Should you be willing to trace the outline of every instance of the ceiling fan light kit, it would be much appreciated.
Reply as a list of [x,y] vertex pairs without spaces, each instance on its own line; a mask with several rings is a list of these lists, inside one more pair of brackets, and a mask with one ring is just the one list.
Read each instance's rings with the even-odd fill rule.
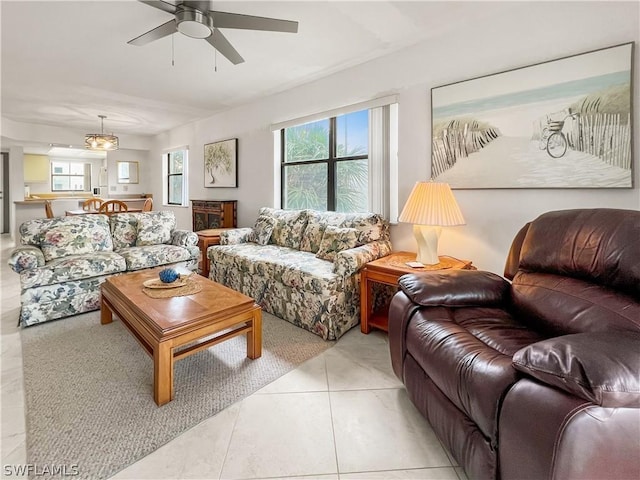
[[93,133],[85,135],[85,149],[103,151],[117,150],[119,147],[119,141],[118,137],[112,134],[105,134],[103,123],[105,118],[108,118],[104,115],[97,115],[101,120],[101,133]]
[[225,28],[294,33],[298,32],[298,22],[293,21],[209,10],[209,1],[190,0],[176,1],[175,4],[160,0],[139,0],[140,2],[174,15],[174,19],[167,22],[127,42],[133,45],[142,46],[177,32],[182,33],[190,37],[205,40],[234,65],[244,62],[244,60],[219,29]]
[[209,26],[209,17],[196,10],[188,9],[176,11],[175,18],[178,31],[192,38],[204,39],[210,36],[213,32],[213,28]]

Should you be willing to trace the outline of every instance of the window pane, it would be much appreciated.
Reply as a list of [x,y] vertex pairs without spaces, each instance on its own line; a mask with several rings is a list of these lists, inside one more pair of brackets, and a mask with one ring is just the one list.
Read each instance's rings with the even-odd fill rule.
[[363,159],[361,160],[350,160],[337,162],[336,167],[336,211],[341,212],[364,212],[368,211],[368,160]]
[[52,173],[55,174],[69,174],[69,165],[68,163],[56,162],[52,162]]
[[369,119],[368,110],[360,111],[340,116],[336,118],[336,157],[342,157],[364,155],[368,154],[368,139]]
[[293,162],[310,160],[327,159],[329,156],[329,119],[309,123],[285,129],[285,162]]
[[169,177],[168,204],[182,204],[182,185],[183,175],[174,175]]
[[169,174],[179,174],[183,173],[183,162],[184,156],[182,151],[177,151],[169,153]]
[[72,175],[84,175],[84,164],[78,163],[70,163],[69,166],[69,173]]
[[284,191],[284,208],[293,209],[304,209],[327,210],[327,164],[321,163],[322,164],[299,165],[287,166],[285,169],[283,185]]
[[83,191],[84,189],[84,176],[70,176],[69,179],[69,190],[79,191]]
[[52,180],[52,190],[56,191],[57,190],[69,190],[69,177],[67,176],[61,176],[59,177],[53,177]]

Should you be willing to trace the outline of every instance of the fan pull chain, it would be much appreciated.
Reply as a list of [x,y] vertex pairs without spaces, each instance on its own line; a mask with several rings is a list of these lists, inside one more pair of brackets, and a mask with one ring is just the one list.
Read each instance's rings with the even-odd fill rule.
[[175,35],[171,35],[171,39],[172,41],[171,45],[172,51],[172,67],[175,66],[174,59],[174,39]]
[[217,49],[214,49],[214,72],[217,72]]

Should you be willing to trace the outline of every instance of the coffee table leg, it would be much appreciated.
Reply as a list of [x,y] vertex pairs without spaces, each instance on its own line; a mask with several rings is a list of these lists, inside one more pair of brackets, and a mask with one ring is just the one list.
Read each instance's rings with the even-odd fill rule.
[[104,299],[103,295],[101,298],[101,324],[107,324],[112,323],[113,319],[113,314],[111,309]]
[[173,353],[169,344],[161,342],[154,350],[154,399],[157,405],[161,406],[169,402],[173,399]]
[[254,359],[261,357],[262,345],[262,311],[258,307],[254,312],[251,322],[252,329],[247,334],[247,358]]

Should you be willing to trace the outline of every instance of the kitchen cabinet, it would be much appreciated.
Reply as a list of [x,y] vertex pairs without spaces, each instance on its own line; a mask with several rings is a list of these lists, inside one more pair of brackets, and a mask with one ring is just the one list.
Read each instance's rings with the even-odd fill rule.
[[46,184],[50,182],[50,166],[49,157],[45,155],[36,155],[26,154],[23,156],[24,172],[24,184]]

